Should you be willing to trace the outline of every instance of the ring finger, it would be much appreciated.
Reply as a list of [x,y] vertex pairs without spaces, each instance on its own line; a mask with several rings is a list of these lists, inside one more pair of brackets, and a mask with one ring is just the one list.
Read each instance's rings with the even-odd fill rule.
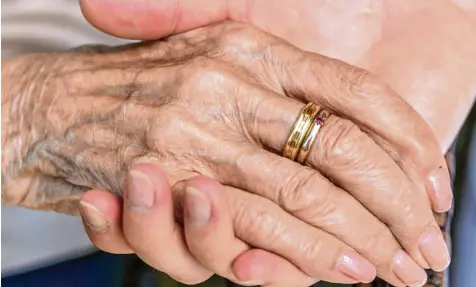
[[[331,179],[334,183],[348,191],[388,226],[406,250],[424,267],[431,267],[436,270],[445,269],[449,262],[449,254],[434,217],[426,194],[420,192],[390,156],[377,145],[374,141],[351,122],[332,115],[322,127],[318,134],[309,154],[307,163]],[[248,132],[256,137],[256,141],[267,147],[279,152],[285,144],[294,124],[304,105],[300,103],[266,91],[254,91],[250,93],[255,97],[262,97],[254,109],[255,123]],[[277,172],[290,169],[276,168],[273,172]],[[251,190],[259,190],[255,185]],[[244,172],[251,170],[244,168]]]
[[[276,202],[293,214],[333,234],[373,260],[382,275],[388,280],[395,282],[400,282],[393,273],[398,273],[397,269],[401,267],[400,276],[413,278],[401,278],[406,281],[421,281],[425,279],[422,270],[403,252],[388,229],[353,198],[335,186],[317,173],[281,157],[272,154],[264,150],[254,148],[245,144],[233,154],[231,163],[220,163],[216,171],[221,180],[228,184],[262,195]],[[264,146],[272,149],[283,145],[296,118],[303,106],[301,103],[261,90],[254,90],[251,86],[247,93],[260,99],[254,101],[257,105],[247,112],[255,117],[247,123],[252,123],[245,127],[252,140]],[[392,212],[405,216],[398,208],[398,201],[385,206]],[[373,188],[372,184],[365,175],[356,173],[354,176],[360,177],[362,182]],[[381,202],[391,198],[387,193],[378,197]],[[433,220],[428,202],[423,201],[423,207],[427,207],[430,213],[430,220]],[[405,266],[392,266],[394,261],[405,262]],[[370,154],[369,158],[373,158],[372,150],[365,149],[361,152]],[[363,231],[359,226],[364,222],[368,225]],[[403,270],[414,270],[411,277]],[[398,260],[398,254],[405,256],[406,260]],[[375,201],[367,208],[376,209]],[[400,181],[408,181],[402,173]],[[233,148],[224,149],[229,155]],[[388,176],[388,168],[381,173]],[[388,164],[394,164],[390,158]],[[347,180],[347,173],[342,180]],[[371,192],[376,198],[378,194]],[[243,99],[245,95],[239,95]]]

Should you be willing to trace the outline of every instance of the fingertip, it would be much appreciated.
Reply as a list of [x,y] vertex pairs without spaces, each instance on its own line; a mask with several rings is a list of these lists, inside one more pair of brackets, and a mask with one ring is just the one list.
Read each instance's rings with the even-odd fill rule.
[[231,224],[227,221],[231,221],[231,216],[230,212],[228,208],[228,203],[226,195],[225,188],[220,182],[214,179],[209,178],[202,176],[197,176],[186,181],[185,186],[186,191],[190,192],[189,196],[195,193],[192,191],[197,191],[203,194],[209,201],[211,211],[210,226],[208,227],[211,231],[213,225]]
[[236,277],[241,281],[246,282],[255,281],[259,278],[262,279],[267,277],[272,270],[276,268],[276,262],[272,258],[269,253],[263,250],[257,249],[251,249],[242,254],[236,258],[232,265],[233,271]]
[[111,221],[120,219],[122,215],[122,204],[121,200],[114,195],[109,192],[101,190],[90,190],[83,195],[80,201],[80,203],[86,204],[94,207],[106,217],[108,221]]
[[194,188],[207,193],[214,194],[218,194],[218,195],[223,193],[224,189],[223,185],[217,180],[203,176],[198,176],[187,180],[186,185],[188,187]]
[[209,230],[209,223],[211,218],[212,212],[212,208],[211,201],[205,193],[198,189],[188,186],[185,190],[185,204],[184,213],[186,234],[188,230],[201,233],[205,232]]
[[228,209],[228,204],[224,192],[224,187],[216,180],[202,176],[198,176],[190,179],[185,182],[184,214],[186,233],[195,236],[210,236],[228,230],[232,232],[229,225],[231,224],[231,216]]
[[133,166],[132,170],[138,171],[146,176],[152,183],[155,189],[160,191],[161,195],[162,194],[170,193],[170,185],[166,173],[158,166],[154,164],[150,163],[140,163]]
[[428,190],[432,205],[434,211],[441,213],[446,212],[452,207],[453,196],[450,176],[446,167],[440,166],[428,176],[427,183],[427,190]]
[[[260,285],[275,286],[276,283],[279,286],[309,286],[314,284],[317,280],[305,274],[294,265],[283,258],[273,253],[260,249],[252,249],[243,253],[234,260],[232,267],[236,278],[245,282],[252,282],[252,285]],[[355,283],[355,280],[339,280],[345,283]]]
[[119,199],[113,195],[105,191],[99,190],[90,190],[81,199],[79,205],[81,215],[86,232],[92,243],[98,248],[106,252],[117,254],[124,254],[131,253],[132,251],[125,240],[121,227],[122,213],[121,207],[122,205]]

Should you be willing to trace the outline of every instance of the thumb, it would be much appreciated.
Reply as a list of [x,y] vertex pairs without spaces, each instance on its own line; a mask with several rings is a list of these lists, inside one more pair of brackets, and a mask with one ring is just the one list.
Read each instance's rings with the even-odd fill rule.
[[228,0],[203,0],[199,1],[161,0],[80,0],[81,11],[90,24],[102,31],[106,33],[117,37],[129,39],[146,40],[157,39],[203,26],[216,22],[224,20],[228,18]]

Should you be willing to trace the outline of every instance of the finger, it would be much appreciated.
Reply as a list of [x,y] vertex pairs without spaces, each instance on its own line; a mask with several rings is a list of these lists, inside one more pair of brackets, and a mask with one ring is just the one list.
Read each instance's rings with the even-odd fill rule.
[[[249,281],[255,278],[262,278],[265,286],[285,287],[294,286],[310,286],[317,282],[316,280],[306,275],[295,266],[282,258],[272,253],[259,249],[251,249],[237,257],[233,264],[233,268],[234,272],[238,278],[244,281]],[[357,283],[358,281],[350,279],[347,284]]]
[[[420,191],[417,183],[408,181],[407,176],[394,162],[392,158],[366,134],[350,121],[341,119],[337,117],[331,117],[320,131],[310,155],[308,163],[328,176],[336,183],[350,192],[381,220],[387,224],[403,246],[421,266],[428,267],[440,271],[446,269],[450,261],[449,252],[431,210],[428,205],[425,193]],[[249,128],[249,132],[257,137],[256,141],[275,150],[283,147],[286,141],[292,126],[299,115],[296,104],[265,92],[253,91],[253,95],[260,98],[253,110],[256,124]],[[256,172],[249,169],[243,169],[250,176]],[[255,187],[241,187],[250,190],[260,190]],[[287,122],[281,125],[279,119]],[[277,168],[278,172],[287,169]],[[300,104],[299,111],[305,105]]]
[[[338,60],[311,53],[306,53],[285,43],[281,40],[276,38],[271,41],[282,44],[268,45],[270,36],[256,31],[249,33],[249,29],[236,29],[234,33],[229,32],[225,38],[227,45],[241,45],[243,38],[254,37],[253,42],[257,45],[247,49],[254,53],[263,46],[270,48],[261,52],[266,53],[267,57],[256,58],[259,63],[252,61],[244,63],[251,74],[261,82],[267,83],[270,88],[289,97],[297,99],[303,102],[314,102],[340,116],[348,119],[355,123],[398,163],[401,168],[422,192],[426,190],[431,200],[434,210],[441,212],[446,211],[451,207],[452,197],[450,181],[447,167],[435,136],[428,125],[409,104],[384,83],[364,70],[347,64]],[[256,70],[256,66],[263,67],[266,71],[262,69]],[[255,39],[267,39],[264,42]]]
[[162,38],[167,36],[203,26],[226,19],[228,15],[228,9],[227,1],[220,0],[192,1],[163,0],[145,1],[91,0],[81,0],[80,3],[82,11],[85,17],[93,26],[109,34],[119,37],[124,38],[146,40]]
[[190,253],[184,241],[182,229],[175,221],[171,190],[165,174],[157,166],[150,164],[138,164],[128,174],[125,194],[123,218],[124,233],[130,245],[140,258],[153,267],[169,275],[178,281],[188,284],[195,284],[205,281],[213,274],[201,265]]
[[[408,284],[413,284],[427,280],[424,270],[404,251],[387,226],[372,214],[348,193],[337,187],[321,175],[313,170],[255,147],[243,147],[234,154],[228,149],[229,154],[239,166],[233,168],[221,166],[221,170],[229,169],[234,178],[227,177],[219,178],[228,184],[243,188],[271,200],[296,217],[333,235],[355,249],[372,263],[377,269],[379,276],[394,285],[398,286],[402,285],[402,281]],[[274,168],[262,168],[270,165]]]
[[98,248],[106,252],[117,254],[123,254],[134,253],[125,239],[122,227],[122,201],[109,192],[98,190],[91,190],[84,194],[80,202],[80,211],[87,234],[94,245]]
[[[241,240],[235,237],[231,215],[229,211],[228,203],[224,193],[223,187],[215,180],[208,179],[203,177],[197,177],[186,181],[185,186],[184,211],[184,231],[187,244],[190,251],[198,261],[209,270],[221,276],[229,279],[237,283],[240,283],[234,274],[231,265],[235,258],[249,249],[249,246]],[[242,284],[250,285],[263,285],[263,281],[255,282],[241,282]],[[255,280],[260,277],[254,277]]]
[[321,230],[311,226],[287,213],[270,201],[260,196],[255,195],[228,186],[225,190],[230,203],[236,236],[254,247],[263,249],[281,256],[300,268],[304,272],[317,280],[323,280],[336,283],[343,283],[351,281],[368,282],[372,281],[375,276],[375,269],[367,260],[348,246],[333,236]]
[[[447,267],[446,244],[437,238],[431,243],[426,238],[428,234],[439,233],[425,193],[414,192],[412,183],[390,157],[363,132],[350,122],[332,116],[320,131],[309,158],[312,166],[320,170],[350,192],[378,217],[384,220],[406,249],[422,266],[429,266],[421,255],[420,248],[433,268],[439,269]],[[224,182],[264,196],[274,201],[293,214],[300,213],[302,219],[330,232],[369,258],[374,258],[374,263],[382,276],[389,276],[391,263],[396,261],[400,252],[399,244],[383,224],[343,190],[337,188],[321,176],[290,161],[265,151],[244,147],[234,153],[232,170],[219,165],[216,172],[222,174]],[[241,88],[256,99],[254,101],[244,100],[246,104],[242,110],[254,117],[244,134],[254,136],[253,140],[266,147],[276,150],[284,145],[290,130],[304,105],[268,92],[250,87],[246,90],[244,83]],[[319,218],[317,210],[329,201],[338,202],[333,210],[328,210]],[[326,221],[326,216],[337,216],[345,221],[351,228]],[[414,278],[400,278],[406,281],[424,280],[424,272],[418,267]],[[368,224],[365,232],[358,230],[363,219]],[[409,265],[403,269],[414,269],[415,263],[411,260],[404,260]],[[375,250],[387,246],[377,258]],[[312,194],[323,189],[322,195]],[[272,166],[272,169],[263,169],[263,166]],[[246,99],[246,95],[238,95],[242,99]],[[231,176],[223,170],[230,170]],[[233,149],[225,149],[228,154]],[[256,105],[249,105],[250,101]]]
[[[337,185],[348,191],[382,221],[388,226],[400,243],[419,264],[427,268],[430,266],[437,270],[445,269],[449,263],[449,257],[448,250],[434,217],[425,193],[421,193],[396,164],[378,145],[350,121],[331,116],[320,130],[318,136],[313,145],[307,161],[308,165],[326,174]],[[428,241],[428,236],[434,237]]]
[[[310,286],[315,280],[305,274],[286,260],[265,250],[250,250],[247,244],[235,237],[232,220],[227,200],[225,196],[225,187],[215,180],[202,177],[196,177],[186,182],[185,186],[184,228],[188,246],[193,255],[208,269],[241,285],[263,285],[276,284],[280,282],[281,286]],[[208,218],[209,213],[209,218],[205,223],[201,219]],[[357,281],[349,280],[349,284]],[[192,219],[199,219],[199,223]],[[235,275],[236,269],[240,273]],[[198,216],[192,216],[195,212]],[[286,282],[294,283],[290,285]]]
[[286,64],[278,61],[273,62],[276,73],[282,88],[286,90],[288,95],[307,102],[315,102],[332,111],[336,114],[348,119],[355,123],[364,131],[384,150],[396,161],[409,178],[413,180],[422,191],[426,190],[436,211],[443,212],[450,208],[452,200],[452,194],[448,169],[435,136],[428,125],[411,106],[382,81],[365,71],[337,60],[309,53],[304,61],[302,52],[295,49],[295,59],[286,58]]

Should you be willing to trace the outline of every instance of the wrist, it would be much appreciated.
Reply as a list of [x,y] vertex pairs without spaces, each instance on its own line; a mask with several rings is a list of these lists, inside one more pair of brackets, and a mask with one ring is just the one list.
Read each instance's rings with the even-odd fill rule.
[[7,172],[6,168],[19,161],[26,156],[27,151],[36,140],[40,137],[39,132],[35,128],[36,120],[35,118],[39,108],[43,107],[41,93],[46,79],[50,71],[50,67],[55,60],[55,56],[46,54],[33,54],[9,59],[2,62],[2,148],[3,152],[2,157],[2,174]]
[[46,162],[38,156],[39,148],[51,135],[51,122],[48,124],[48,111],[53,101],[57,96],[48,85],[54,82],[54,67],[60,56],[56,54],[33,54],[17,57],[2,61],[2,192],[2,199],[5,204],[18,205],[39,209],[52,209],[62,211],[66,213],[75,213],[70,200],[79,198],[76,191],[73,197],[67,196],[64,192],[48,194],[52,185],[60,186],[71,193],[75,189],[62,183],[55,182],[54,174],[43,173],[42,167],[51,166],[53,162]]

